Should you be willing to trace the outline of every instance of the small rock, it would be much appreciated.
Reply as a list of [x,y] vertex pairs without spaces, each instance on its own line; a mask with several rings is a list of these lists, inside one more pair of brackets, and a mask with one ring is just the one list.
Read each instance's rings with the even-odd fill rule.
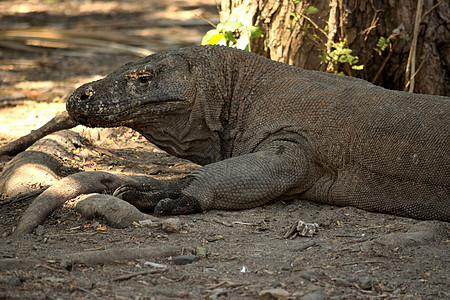
[[45,231],[44,226],[40,225],[39,224],[35,231],[36,235],[38,235],[40,238],[44,233]]
[[300,299],[305,300],[321,300],[326,299],[324,292],[324,289],[320,287],[312,285],[305,287],[301,296]]
[[383,245],[392,249],[397,248],[411,247],[423,245],[431,245],[442,240],[447,237],[448,231],[443,223],[439,221],[422,221],[413,225],[412,225],[406,233],[392,233],[383,235],[375,239],[374,242]]
[[368,278],[359,278],[357,283],[359,287],[363,290],[371,290],[372,288],[372,281]]
[[345,279],[340,278],[336,278],[335,281],[335,282],[337,286],[350,287],[354,285],[349,281]]
[[321,300],[325,299],[325,296],[323,292],[319,290],[318,290],[311,293],[306,294],[300,299],[305,300]]
[[210,300],[214,300],[219,298],[222,295],[227,295],[228,291],[226,289],[222,288],[218,288],[212,291],[213,292],[209,297]]
[[19,278],[15,276],[5,275],[0,275],[0,286],[4,286],[2,285],[9,286],[17,286],[21,284],[20,280]]
[[176,233],[180,231],[182,227],[181,222],[176,218],[169,218],[167,219],[163,219],[161,222],[162,230],[163,230],[170,233]]
[[150,266],[154,268],[160,268],[162,269],[167,268],[167,265],[163,264],[160,264],[152,262],[147,261],[143,263],[145,264],[143,265],[147,265]]
[[270,289],[259,292],[259,298],[262,300],[281,299],[287,299],[287,297],[291,294],[285,290],[280,288],[275,288],[277,289]]
[[196,261],[198,261],[198,256],[194,255],[181,255],[173,258],[173,263],[176,265],[183,265],[190,264]]
[[295,248],[295,251],[302,251],[308,249],[308,248],[316,245],[316,244],[315,240],[310,240],[312,241],[309,241],[300,245]]
[[306,270],[299,273],[299,276],[305,279],[310,281],[311,282],[316,282],[318,279],[318,275],[315,271],[311,270]]

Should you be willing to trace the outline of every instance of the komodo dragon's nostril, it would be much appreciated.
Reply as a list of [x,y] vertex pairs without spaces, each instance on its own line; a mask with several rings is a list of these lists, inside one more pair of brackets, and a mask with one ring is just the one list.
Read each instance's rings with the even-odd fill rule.
[[79,99],[83,101],[88,100],[94,95],[94,92],[89,89],[84,92],[84,93],[79,96]]

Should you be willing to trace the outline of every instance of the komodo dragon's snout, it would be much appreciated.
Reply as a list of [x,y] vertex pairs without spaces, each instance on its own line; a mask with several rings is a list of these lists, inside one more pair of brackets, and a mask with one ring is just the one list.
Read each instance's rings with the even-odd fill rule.
[[103,79],[82,85],[70,96],[66,104],[69,115],[82,124],[93,127],[138,126],[153,122],[157,118],[174,111],[180,112],[191,105],[195,94],[194,79],[190,80],[188,65],[186,60],[181,57],[166,57],[150,56],[146,63],[130,63],[112,73]]

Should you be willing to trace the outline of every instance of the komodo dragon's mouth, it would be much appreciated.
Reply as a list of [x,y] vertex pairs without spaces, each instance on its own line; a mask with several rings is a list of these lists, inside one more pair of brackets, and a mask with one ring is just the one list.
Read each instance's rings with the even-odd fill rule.
[[162,117],[168,112],[178,110],[190,105],[184,101],[176,99],[170,99],[166,98],[163,100],[157,96],[138,99],[134,97],[128,101],[119,98],[103,100],[94,99],[95,93],[86,89],[82,94],[78,89],[69,97],[66,104],[66,108],[72,118],[81,124],[91,127],[110,127],[123,126],[142,125],[151,123],[160,116]]

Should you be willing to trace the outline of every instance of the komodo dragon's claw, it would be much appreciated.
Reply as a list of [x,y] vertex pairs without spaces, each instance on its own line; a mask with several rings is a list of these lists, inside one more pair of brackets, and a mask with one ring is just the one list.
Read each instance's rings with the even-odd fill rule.
[[161,199],[167,198],[167,194],[164,190],[142,191],[138,191],[135,187],[128,185],[122,185],[114,191],[113,196],[122,199],[138,208],[139,210],[153,211],[155,207]]
[[180,197],[173,199],[168,198],[160,200],[156,206],[154,212],[155,215],[174,215],[194,213],[202,211],[200,204],[196,198],[190,196],[180,195]]

